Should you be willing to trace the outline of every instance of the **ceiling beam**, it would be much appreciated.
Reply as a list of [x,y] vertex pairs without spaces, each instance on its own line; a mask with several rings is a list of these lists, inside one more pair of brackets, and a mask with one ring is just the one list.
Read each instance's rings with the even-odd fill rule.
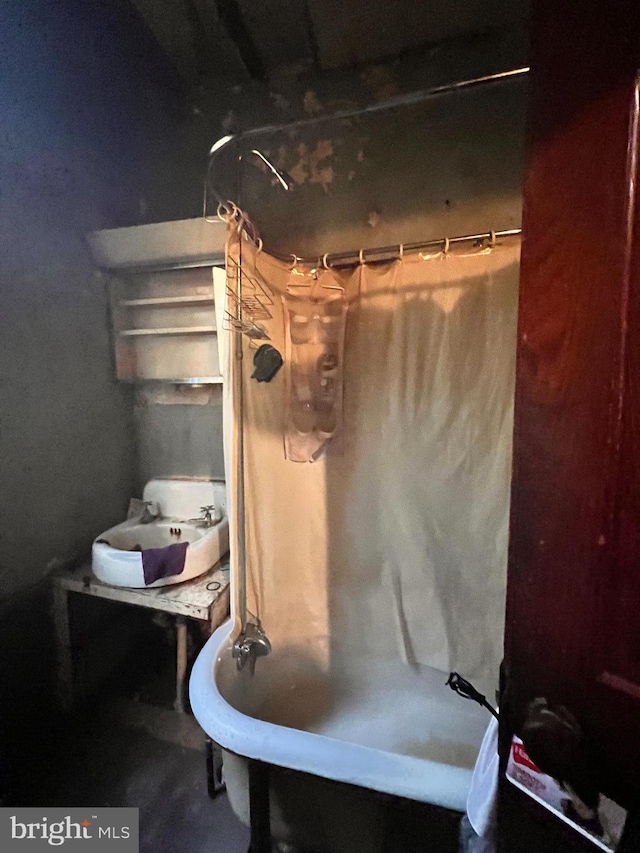
[[219,14],[214,0],[132,0],[133,4],[180,75],[190,85],[195,85],[208,75],[217,74],[228,79],[247,80],[250,74],[235,43],[230,37]]

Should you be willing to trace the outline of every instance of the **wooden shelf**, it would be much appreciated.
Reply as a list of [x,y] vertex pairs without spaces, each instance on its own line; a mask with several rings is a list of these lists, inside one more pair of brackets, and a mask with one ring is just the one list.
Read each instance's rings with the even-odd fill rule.
[[129,299],[121,299],[118,304],[123,307],[174,307],[198,305],[214,305],[214,299],[213,295],[201,294],[193,294],[195,295],[167,296],[149,297]]
[[118,332],[119,336],[124,337],[166,336],[175,335],[207,335],[216,334],[217,330],[215,326],[193,326],[191,327],[148,328],[128,329],[123,329]]
[[217,316],[215,295],[226,281],[226,274],[221,270],[202,267],[193,269],[136,271],[130,274],[112,275],[110,295],[117,378],[125,382],[209,385],[221,382],[219,361],[220,343],[218,332],[221,321]]

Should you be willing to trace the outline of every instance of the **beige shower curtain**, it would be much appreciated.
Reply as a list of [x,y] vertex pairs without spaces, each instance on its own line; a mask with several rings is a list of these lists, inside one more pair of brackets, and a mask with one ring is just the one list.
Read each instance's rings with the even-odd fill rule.
[[[414,255],[383,265],[361,265],[344,273],[323,269],[302,275],[243,241],[243,270],[268,283],[272,296],[271,319],[262,321],[275,348],[285,354],[282,295],[288,286],[318,282],[343,286],[349,302],[344,351],[343,426],[317,462],[300,464],[284,458],[286,393],[284,369],[268,384],[250,379],[254,350],[243,335],[245,502],[249,610],[257,616],[276,650],[300,648],[327,669],[342,660],[382,660],[416,668],[427,665],[447,672],[454,668],[469,678],[495,682],[502,653],[506,572],[516,329],[519,244],[461,256],[451,252],[428,257]],[[225,421],[228,493],[232,497],[237,470],[237,427],[231,380],[238,363],[227,358]],[[230,240],[230,252],[237,252],[237,241]]]

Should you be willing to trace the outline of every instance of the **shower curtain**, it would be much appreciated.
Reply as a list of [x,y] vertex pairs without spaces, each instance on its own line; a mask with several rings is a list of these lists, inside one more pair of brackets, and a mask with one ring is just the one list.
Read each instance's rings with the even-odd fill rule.
[[[342,272],[321,267],[315,271],[292,269],[242,240],[242,265],[246,274],[269,285],[271,318],[260,321],[277,350],[286,353],[283,297],[292,285],[299,294],[306,284],[341,286],[348,300],[343,359],[343,425],[316,462],[302,464],[285,459],[284,433],[287,407],[285,369],[267,384],[250,379],[255,345],[240,335],[243,359],[246,547],[249,609],[260,621],[275,650],[313,650],[315,664],[328,670],[338,661],[384,660],[389,665],[459,670],[465,677],[495,685],[501,658],[504,622],[517,306],[519,245],[497,246],[492,251],[409,256],[381,265],[364,265]],[[234,496],[237,471],[237,412],[232,379],[239,362],[226,358],[225,436],[228,494]],[[228,250],[237,257],[238,239],[232,238]],[[236,522],[232,499],[231,523]]]

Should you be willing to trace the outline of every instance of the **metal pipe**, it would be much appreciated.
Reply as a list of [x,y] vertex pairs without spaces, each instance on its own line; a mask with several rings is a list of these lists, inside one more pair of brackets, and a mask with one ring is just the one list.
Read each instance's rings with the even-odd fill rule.
[[[241,635],[245,635],[247,620],[247,584],[245,510],[245,475],[244,452],[244,400],[243,377],[243,340],[241,334],[231,336],[234,340],[235,378],[236,415],[238,442],[237,450],[236,493],[236,511],[237,515],[236,534],[236,541],[238,557],[238,605],[240,613],[241,627]],[[239,240],[239,254],[236,275],[236,290],[237,296],[236,317],[241,327],[243,322],[242,301],[242,240]]]
[[351,250],[341,253],[327,254],[321,257],[302,257],[290,255],[282,255],[268,250],[271,256],[290,263],[294,261],[303,266],[318,267],[322,265],[332,268],[348,267],[361,263],[379,263],[398,258],[404,254],[416,253],[432,249],[443,249],[446,245],[450,246],[468,242],[478,247],[490,246],[492,241],[502,238],[516,237],[521,235],[523,229],[515,228],[468,235],[426,241],[357,250]]
[[[252,149],[249,153],[254,155],[262,161],[281,185],[283,189],[288,191],[290,189],[290,185],[284,176],[271,162],[264,154],[257,149]],[[237,160],[241,161],[244,155],[240,154]]]

